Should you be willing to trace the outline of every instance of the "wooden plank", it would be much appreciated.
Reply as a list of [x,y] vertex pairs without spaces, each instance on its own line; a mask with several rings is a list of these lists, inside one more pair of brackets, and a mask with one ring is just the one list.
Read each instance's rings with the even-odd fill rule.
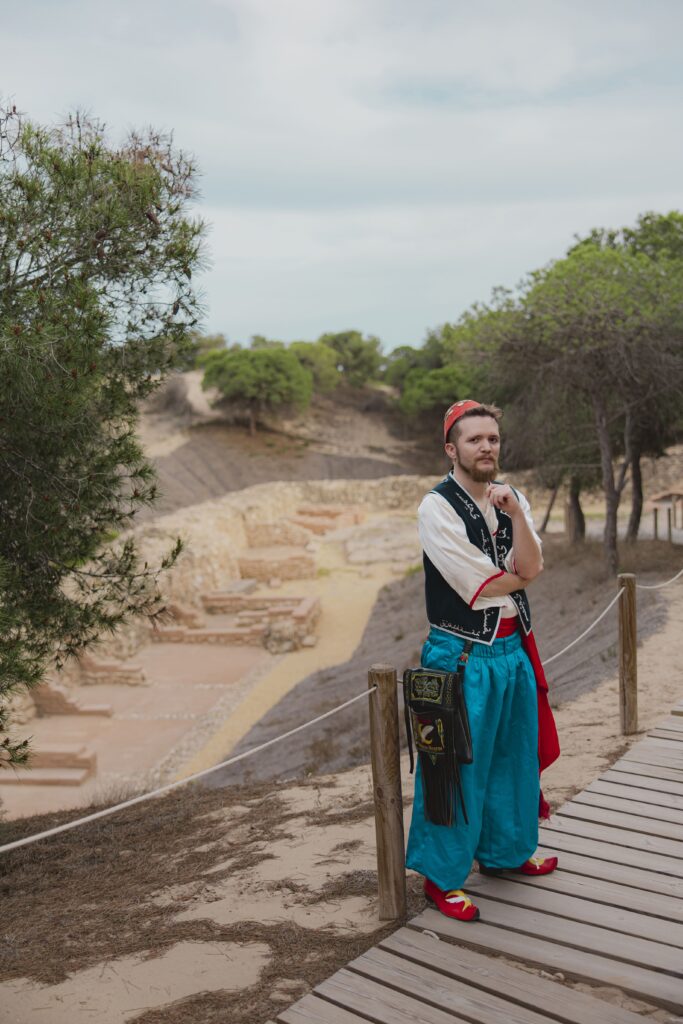
[[[664,894],[683,896],[683,880],[677,870],[672,874],[669,865],[678,863],[667,858],[645,857],[639,851],[576,835],[560,832],[553,832],[545,828],[539,829],[539,846],[555,853],[563,851],[582,855],[603,862],[603,869],[609,872],[605,877],[617,880],[617,870],[622,866],[627,866],[632,869],[641,869],[641,877],[647,879],[647,883],[640,886]],[[658,860],[665,861],[669,872],[659,872]]]
[[[525,935],[480,920],[475,924],[459,922],[446,917],[435,910],[427,910],[409,922],[409,926],[418,930],[427,929],[446,939],[469,947],[503,954],[547,969],[558,970],[572,978],[602,984],[613,985],[636,997],[677,1012],[683,1009],[683,988],[680,979],[631,963],[549,941],[534,933]],[[538,920],[545,915],[534,915]],[[573,930],[565,927],[565,933]]]
[[465,1018],[426,1004],[346,969],[342,969],[330,978],[316,986],[316,993],[346,1009],[360,1013],[375,1024],[426,1024],[464,1024]]
[[[525,910],[542,913],[553,918],[567,919],[630,936],[649,940],[664,946],[683,948],[683,926],[628,909],[600,904],[595,904],[591,900],[553,891],[540,883],[533,887],[514,884],[506,879],[476,875],[467,881],[468,893],[473,894],[476,904],[481,905],[481,897]],[[683,957],[679,951],[675,958],[683,971]],[[600,947],[597,951],[601,953],[605,947]]]
[[683,823],[660,820],[651,816],[643,816],[620,809],[611,809],[607,807],[575,800],[564,805],[555,812],[561,817],[571,817],[604,825],[677,841],[681,843],[681,857],[683,857]]
[[[650,742],[650,735],[653,730],[662,729],[667,730],[669,729],[677,735],[675,739],[666,741],[673,745],[677,742],[679,726],[677,724],[669,725],[662,724],[662,722],[657,722],[653,727],[653,729],[648,731],[640,742],[641,743],[645,743]],[[638,744],[633,745],[638,747]],[[675,720],[672,720],[675,724]]]
[[658,729],[662,729],[679,733],[683,733],[683,723],[680,718],[672,715],[657,722],[653,728]]
[[277,1023],[282,1024],[367,1024],[367,1017],[360,1017],[354,1013],[339,1007],[311,993],[277,1015]]
[[[662,738],[652,737],[648,734],[638,743],[628,749],[625,754],[643,749],[649,749],[653,750],[658,749],[664,752],[670,753],[674,758],[681,759],[681,748],[677,738]],[[661,728],[661,726],[655,726],[655,728]]]
[[664,727],[658,727],[647,734],[648,736],[665,740],[681,744],[683,741],[683,730],[679,732],[663,728]]
[[430,935],[404,927],[382,940],[378,946],[415,963],[423,964],[451,978],[463,980],[481,991],[496,994],[504,992],[507,999],[529,1009],[541,1008],[547,1017],[562,1024],[643,1024],[642,1017],[587,995],[577,990],[572,990],[571,999],[558,997],[558,991],[563,995],[567,989],[559,989],[556,983],[519,969],[498,958],[492,958],[470,948],[441,941]]
[[609,776],[611,772],[640,776],[655,779],[668,785],[661,784],[661,792],[674,792],[678,794],[683,793],[683,783],[680,778],[680,773],[662,767],[643,765],[633,762],[621,760],[612,765],[607,772],[599,777],[604,778]]
[[543,824],[543,828],[550,831],[567,833],[606,842],[619,848],[624,847],[645,852],[648,857],[641,857],[642,865],[649,869],[671,874],[683,874],[683,843],[676,840],[659,838],[637,832],[563,816],[551,819]]
[[650,752],[659,752],[663,755],[669,756],[677,762],[683,760],[683,755],[679,744],[676,739],[665,739],[647,736],[637,744],[625,751],[622,757],[627,757],[632,754],[636,754],[646,750]]
[[[510,931],[545,939],[568,949],[576,949],[605,956],[635,965],[647,964],[648,968],[659,973],[683,978],[683,959],[678,948],[658,942],[573,919],[570,928],[565,919],[561,919],[541,910],[508,904],[482,895],[478,892],[476,898],[483,920],[487,923]],[[568,897],[556,897],[556,903]],[[683,984],[680,991],[683,997]]]
[[683,733],[683,722],[681,722],[680,717],[676,717],[672,715],[660,721],[656,724],[655,728],[660,729],[672,730],[674,731]]
[[639,801],[651,806],[653,810],[664,807],[683,811],[683,794],[672,794],[659,791],[653,780],[645,780],[649,785],[638,785],[638,779],[629,778],[627,783],[624,776],[615,775],[613,781],[604,776],[589,785],[581,795],[588,793],[603,794],[625,799],[629,801]]
[[637,756],[624,755],[622,760],[630,764],[643,764],[659,768],[665,769],[676,773],[675,780],[681,782],[683,781],[683,759],[674,757],[665,752],[651,748],[645,748],[638,752]]
[[641,749],[655,752],[659,752],[674,759],[677,763],[683,761],[683,750],[677,736],[673,738],[663,737],[655,737],[648,735],[641,743],[630,749],[633,751],[637,751]]
[[603,808],[613,811],[620,811],[627,815],[650,819],[653,824],[659,822],[678,826],[680,837],[683,838],[683,808],[679,809],[675,807],[658,805],[652,802],[640,801],[633,797],[624,798],[618,795],[600,790],[587,789],[572,799],[571,803]]
[[[683,899],[654,892],[635,886],[628,873],[632,872],[636,876],[635,881],[639,881],[638,870],[617,866],[621,885],[614,880],[614,873],[606,863],[562,852],[559,869],[550,875],[538,878],[521,875],[509,875],[509,881],[527,887],[536,887],[553,892],[563,893],[598,904],[622,908],[640,914],[644,914],[683,926]],[[469,890],[471,884],[469,878],[464,887]],[[602,867],[605,878],[600,877],[600,865]]]
[[660,732],[666,734],[663,738],[673,742],[679,742],[683,741],[683,726],[680,719],[671,719],[666,722],[660,722],[651,730],[647,734],[648,737],[654,736]]
[[622,756],[621,760],[641,764],[646,764],[652,766],[666,768],[677,773],[676,777],[679,781],[683,781],[683,758],[678,758],[662,752],[650,747],[642,747],[640,746],[632,752],[630,751]]
[[468,986],[465,979],[460,980],[438,973],[431,965],[427,966],[406,960],[386,950],[375,947],[348,965],[350,970],[376,982],[390,987],[416,1000],[422,1006],[431,1005],[457,1015],[455,1019],[465,1019],[477,1024],[499,1024],[504,1021],[508,1024],[547,1024],[549,1018],[539,1013],[512,1003],[506,998]]

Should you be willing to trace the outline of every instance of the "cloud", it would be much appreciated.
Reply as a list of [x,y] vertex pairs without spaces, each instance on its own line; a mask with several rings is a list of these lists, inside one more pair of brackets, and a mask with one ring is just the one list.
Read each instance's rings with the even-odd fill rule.
[[683,7],[675,0],[585,2],[487,0],[483,5],[440,0],[200,0],[192,6],[172,0],[50,3],[26,0],[12,24],[5,18],[0,91],[38,119],[51,120],[75,106],[90,108],[120,134],[128,126],[149,124],[174,129],[177,144],[195,153],[203,170],[204,216],[212,222],[213,269],[205,278],[210,328],[238,338],[259,331],[289,339],[352,323],[397,343],[419,340],[428,325],[457,316],[470,301],[486,298],[495,283],[511,284],[534,265],[562,252],[576,230],[632,221],[640,210],[677,205],[682,159],[676,131],[682,93],[679,46]]

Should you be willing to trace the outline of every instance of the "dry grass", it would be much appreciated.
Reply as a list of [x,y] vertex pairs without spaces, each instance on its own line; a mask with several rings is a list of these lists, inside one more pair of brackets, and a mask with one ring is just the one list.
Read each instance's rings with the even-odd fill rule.
[[[201,885],[209,871],[212,883],[270,857],[268,843],[287,836],[287,821],[303,816],[288,809],[278,792],[286,787],[267,783],[227,790],[183,789],[116,815],[5,855],[0,862],[0,889],[3,911],[0,933],[0,980],[26,977],[43,984],[56,984],[73,972],[129,955],[158,956],[180,940],[264,942],[272,955],[257,984],[238,993],[219,991],[185,999],[137,1018],[143,1024],[222,1024],[234,1018],[257,1024],[274,1016],[285,1005],[276,985],[284,979],[300,980],[301,989],[290,996],[292,1001],[395,929],[394,923],[370,934],[343,937],[328,929],[306,928],[289,922],[267,925],[252,920],[224,927],[209,919],[181,922],[175,921],[183,887]],[[271,885],[273,890],[296,891],[305,905],[357,895],[372,896],[376,891],[376,877],[373,871],[351,871],[333,879],[317,894],[286,878]],[[62,812],[3,824],[0,841],[8,842],[75,818],[75,812]],[[337,814],[316,810],[304,815],[307,824],[361,820],[373,814],[371,801]],[[421,895],[412,882],[410,914],[421,910]],[[239,839],[230,840],[231,807],[239,824]],[[339,844],[339,852],[355,848],[354,840]],[[220,871],[210,870],[228,859],[230,863]],[[171,898],[158,898],[170,889]],[[317,781],[297,785],[322,785]]]

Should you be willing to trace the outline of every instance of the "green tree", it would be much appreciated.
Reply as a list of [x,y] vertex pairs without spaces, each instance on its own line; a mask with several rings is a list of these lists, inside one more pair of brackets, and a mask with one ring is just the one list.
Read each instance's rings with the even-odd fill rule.
[[569,251],[570,253],[577,249],[589,247],[620,249],[645,255],[654,260],[683,260],[683,213],[674,210],[665,215],[649,212],[638,216],[635,227],[628,226],[617,229],[596,228],[583,238],[579,239]]
[[255,434],[257,421],[266,417],[270,418],[283,405],[293,405],[300,409],[306,408],[310,403],[313,387],[312,373],[301,365],[295,354],[285,348],[241,349],[211,353],[205,360],[205,372],[201,387],[205,389],[216,386],[223,398],[246,409],[251,434]]
[[[533,275],[520,304],[519,316],[508,323],[509,331],[498,355],[527,368],[529,388],[536,379],[535,394],[545,391],[543,404],[550,419],[553,407],[548,404],[560,389],[575,396],[577,410],[589,407],[599,450],[602,485],[606,501],[605,550],[609,571],[617,573],[617,514],[636,423],[641,412],[665,396],[680,392],[683,330],[683,299],[678,261],[654,261],[644,254],[589,245],[579,246],[564,259]],[[621,449],[625,456],[619,475],[615,477],[615,460]],[[577,431],[585,425],[579,418],[574,423]]]
[[349,384],[354,387],[361,387],[369,381],[376,378],[382,362],[380,339],[371,335],[366,338],[358,330],[349,330],[344,332],[334,333],[328,333],[321,335],[318,341],[332,348],[337,356],[337,365]]
[[421,349],[410,346],[398,346],[387,355],[384,362],[383,377],[385,382],[401,391],[408,375],[412,370],[425,367],[423,362]]
[[265,336],[256,334],[251,336],[250,341],[250,348],[253,350],[264,349],[283,348],[285,347],[284,342],[277,340],[269,339]]
[[181,370],[193,370],[201,367],[208,353],[227,348],[228,342],[224,334],[220,333],[205,335],[195,330],[188,331],[188,339],[186,351],[178,362]]
[[450,404],[464,397],[464,378],[460,368],[453,366],[448,366],[431,370],[413,369],[406,378],[399,402],[399,408],[404,415],[414,419],[422,415],[430,424],[436,415],[436,423],[440,423],[438,414],[443,414]]
[[132,524],[136,512],[156,498],[154,474],[135,435],[138,401],[152,392],[184,353],[188,328],[196,323],[198,303],[190,279],[201,258],[202,224],[187,215],[195,194],[193,162],[173,147],[169,137],[152,132],[132,134],[121,147],[111,146],[101,125],[81,116],[70,117],[64,126],[48,128],[24,121],[13,111],[0,114],[0,496],[3,526],[0,541],[0,760],[22,762],[28,749],[8,735],[7,706],[12,691],[38,683],[52,660],[58,664],[132,616],[159,612],[158,574],[178,557],[179,543],[158,566],[141,565],[133,539],[110,543],[106,538]]
[[320,342],[295,341],[289,345],[289,349],[296,357],[304,368],[311,372],[315,391],[321,393],[328,393],[337,387],[341,379],[341,374],[337,367],[337,357],[335,351],[328,346]]
[[[631,478],[631,509],[626,535],[628,542],[637,540],[643,507],[643,491],[641,463],[642,456],[661,457],[667,446],[673,443],[680,435],[683,412],[680,386],[659,391],[656,403],[639,403],[636,396],[627,418],[625,443],[627,463]],[[662,270],[683,281],[683,215],[678,211],[671,211],[667,214],[647,213],[638,216],[635,227],[623,227],[619,229],[594,229],[574,246],[570,252],[587,248],[612,249],[643,256],[660,264]]]

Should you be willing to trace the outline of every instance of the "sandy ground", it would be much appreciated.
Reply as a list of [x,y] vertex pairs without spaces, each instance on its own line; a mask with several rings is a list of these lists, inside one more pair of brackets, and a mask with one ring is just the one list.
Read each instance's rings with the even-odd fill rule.
[[[149,886],[142,907],[150,921],[159,912],[180,932],[179,941],[156,952],[161,955],[147,962],[143,953],[108,958],[98,967],[90,963],[51,984],[39,984],[34,976],[16,976],[0,985],[0,1020],[5,1024],[71,1024],[76,1019],[178,1024],[182,1022],[264,1021],[308,990],[319,978],[355,955],[360,939],[368,946],[387,930],[378,922],[375,889],[375,849],[369,768],[360,766],[346,772],[287,787],[204,814],[209,831],[192,853],[199,867],[173,885]],[[679,667],[683,658],[683,585],[672,586],[664,626],[643,642],[639,652],[639,734],[625,740],[619,733],[617,679],[611,678],[556,710],[563,755],[544,776],[544,788],[554,807],[588,783],[671,709],[683,693]],[[406,827],[409,821],[412,785],[404,760],[403,778]],[[420,906],[417,876],[410,875],[411,913]],[[594,993],[613,1002],[627,1002],[617,991],[597,989]],[[662,1021],[662,1012],[640,1007],[645,1016]],[[282,948],[282,934],[288,935],[293,949]]]

